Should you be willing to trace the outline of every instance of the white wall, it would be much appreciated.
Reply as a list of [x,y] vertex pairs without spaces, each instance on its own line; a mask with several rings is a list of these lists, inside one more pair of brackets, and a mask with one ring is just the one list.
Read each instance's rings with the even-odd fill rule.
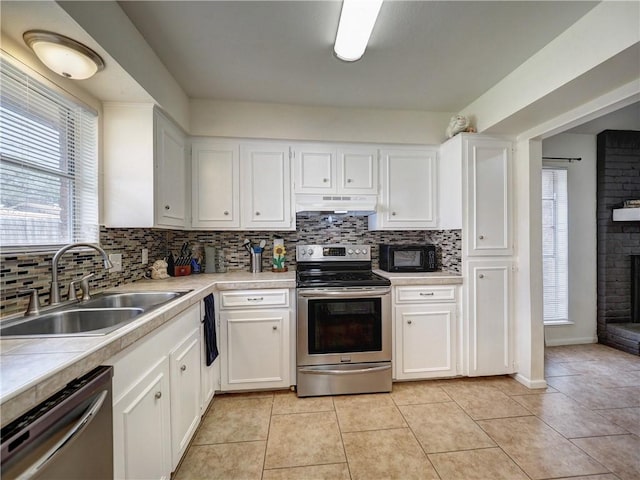
[[545,326],[545,337],[547,346],[590,343],[597,342],[596,330],[597,318],[597,277],[596,264],[597,242],[596,193],[596,135],[560,134],[544,140],[542,144],[542,155],[554,157],[582,157],[580,162],[552,161],[543,160],[543,166],[559,166],[567,169],[569,218],[568,242],[569,246],[569,320],[573,325]]
[[445,139],[445,131],[452,113],[397,110],[316,107],[295,105],[191,99],[190,104],[190,135],[201,136],[266,138],[325,141],[428,144],[441,144]]

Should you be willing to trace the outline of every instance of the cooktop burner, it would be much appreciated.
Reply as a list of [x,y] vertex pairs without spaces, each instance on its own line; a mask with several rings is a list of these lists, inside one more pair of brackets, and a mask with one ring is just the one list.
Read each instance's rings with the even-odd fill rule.
[[389,280],[372,272],[370,248],[365,245],[334,245],[299,245],[296,250],[297,268],[297,287],[302,288],[366,286],[387,286],[391,284]]

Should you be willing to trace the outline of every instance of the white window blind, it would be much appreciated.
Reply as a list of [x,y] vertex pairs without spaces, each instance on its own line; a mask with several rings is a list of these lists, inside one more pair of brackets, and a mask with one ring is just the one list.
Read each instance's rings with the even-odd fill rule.
[[73,242],[97,242],[99,238],[98,216],[97,117],[94,112],[32,78],[4,58],[0,58],[0,244],[4,251],[13,247],[40,247],[61,245]]
[[542,172],[542,206],[543,250],[543,268],[544,322],[550,324],[568,322],[568,209],[567,186],[567,170],[559,168],[544,168]]

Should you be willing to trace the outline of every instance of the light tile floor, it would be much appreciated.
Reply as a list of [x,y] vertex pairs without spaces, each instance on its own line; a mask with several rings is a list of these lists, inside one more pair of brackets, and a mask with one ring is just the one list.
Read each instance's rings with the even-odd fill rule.
[[394,384],[392,393],[298,399],[294,393],[287,391],[216,396],[175,476],[175,480],[200,479],[338,479],[377,479],[507,480],[563,478],[599,480],[640,480],[640,358],[600,345],[582,345],[546,348],[546,375],[549,386],[546,390],[530,390],[507,376],[398,383]]

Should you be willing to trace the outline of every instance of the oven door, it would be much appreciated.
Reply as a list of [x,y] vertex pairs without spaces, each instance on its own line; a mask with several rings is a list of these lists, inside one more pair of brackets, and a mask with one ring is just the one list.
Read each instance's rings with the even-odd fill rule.
[[297,311],[297,365],[302,366],[391,361],[391,311],[389,287],[345,287],[338,288],[298,289]]

